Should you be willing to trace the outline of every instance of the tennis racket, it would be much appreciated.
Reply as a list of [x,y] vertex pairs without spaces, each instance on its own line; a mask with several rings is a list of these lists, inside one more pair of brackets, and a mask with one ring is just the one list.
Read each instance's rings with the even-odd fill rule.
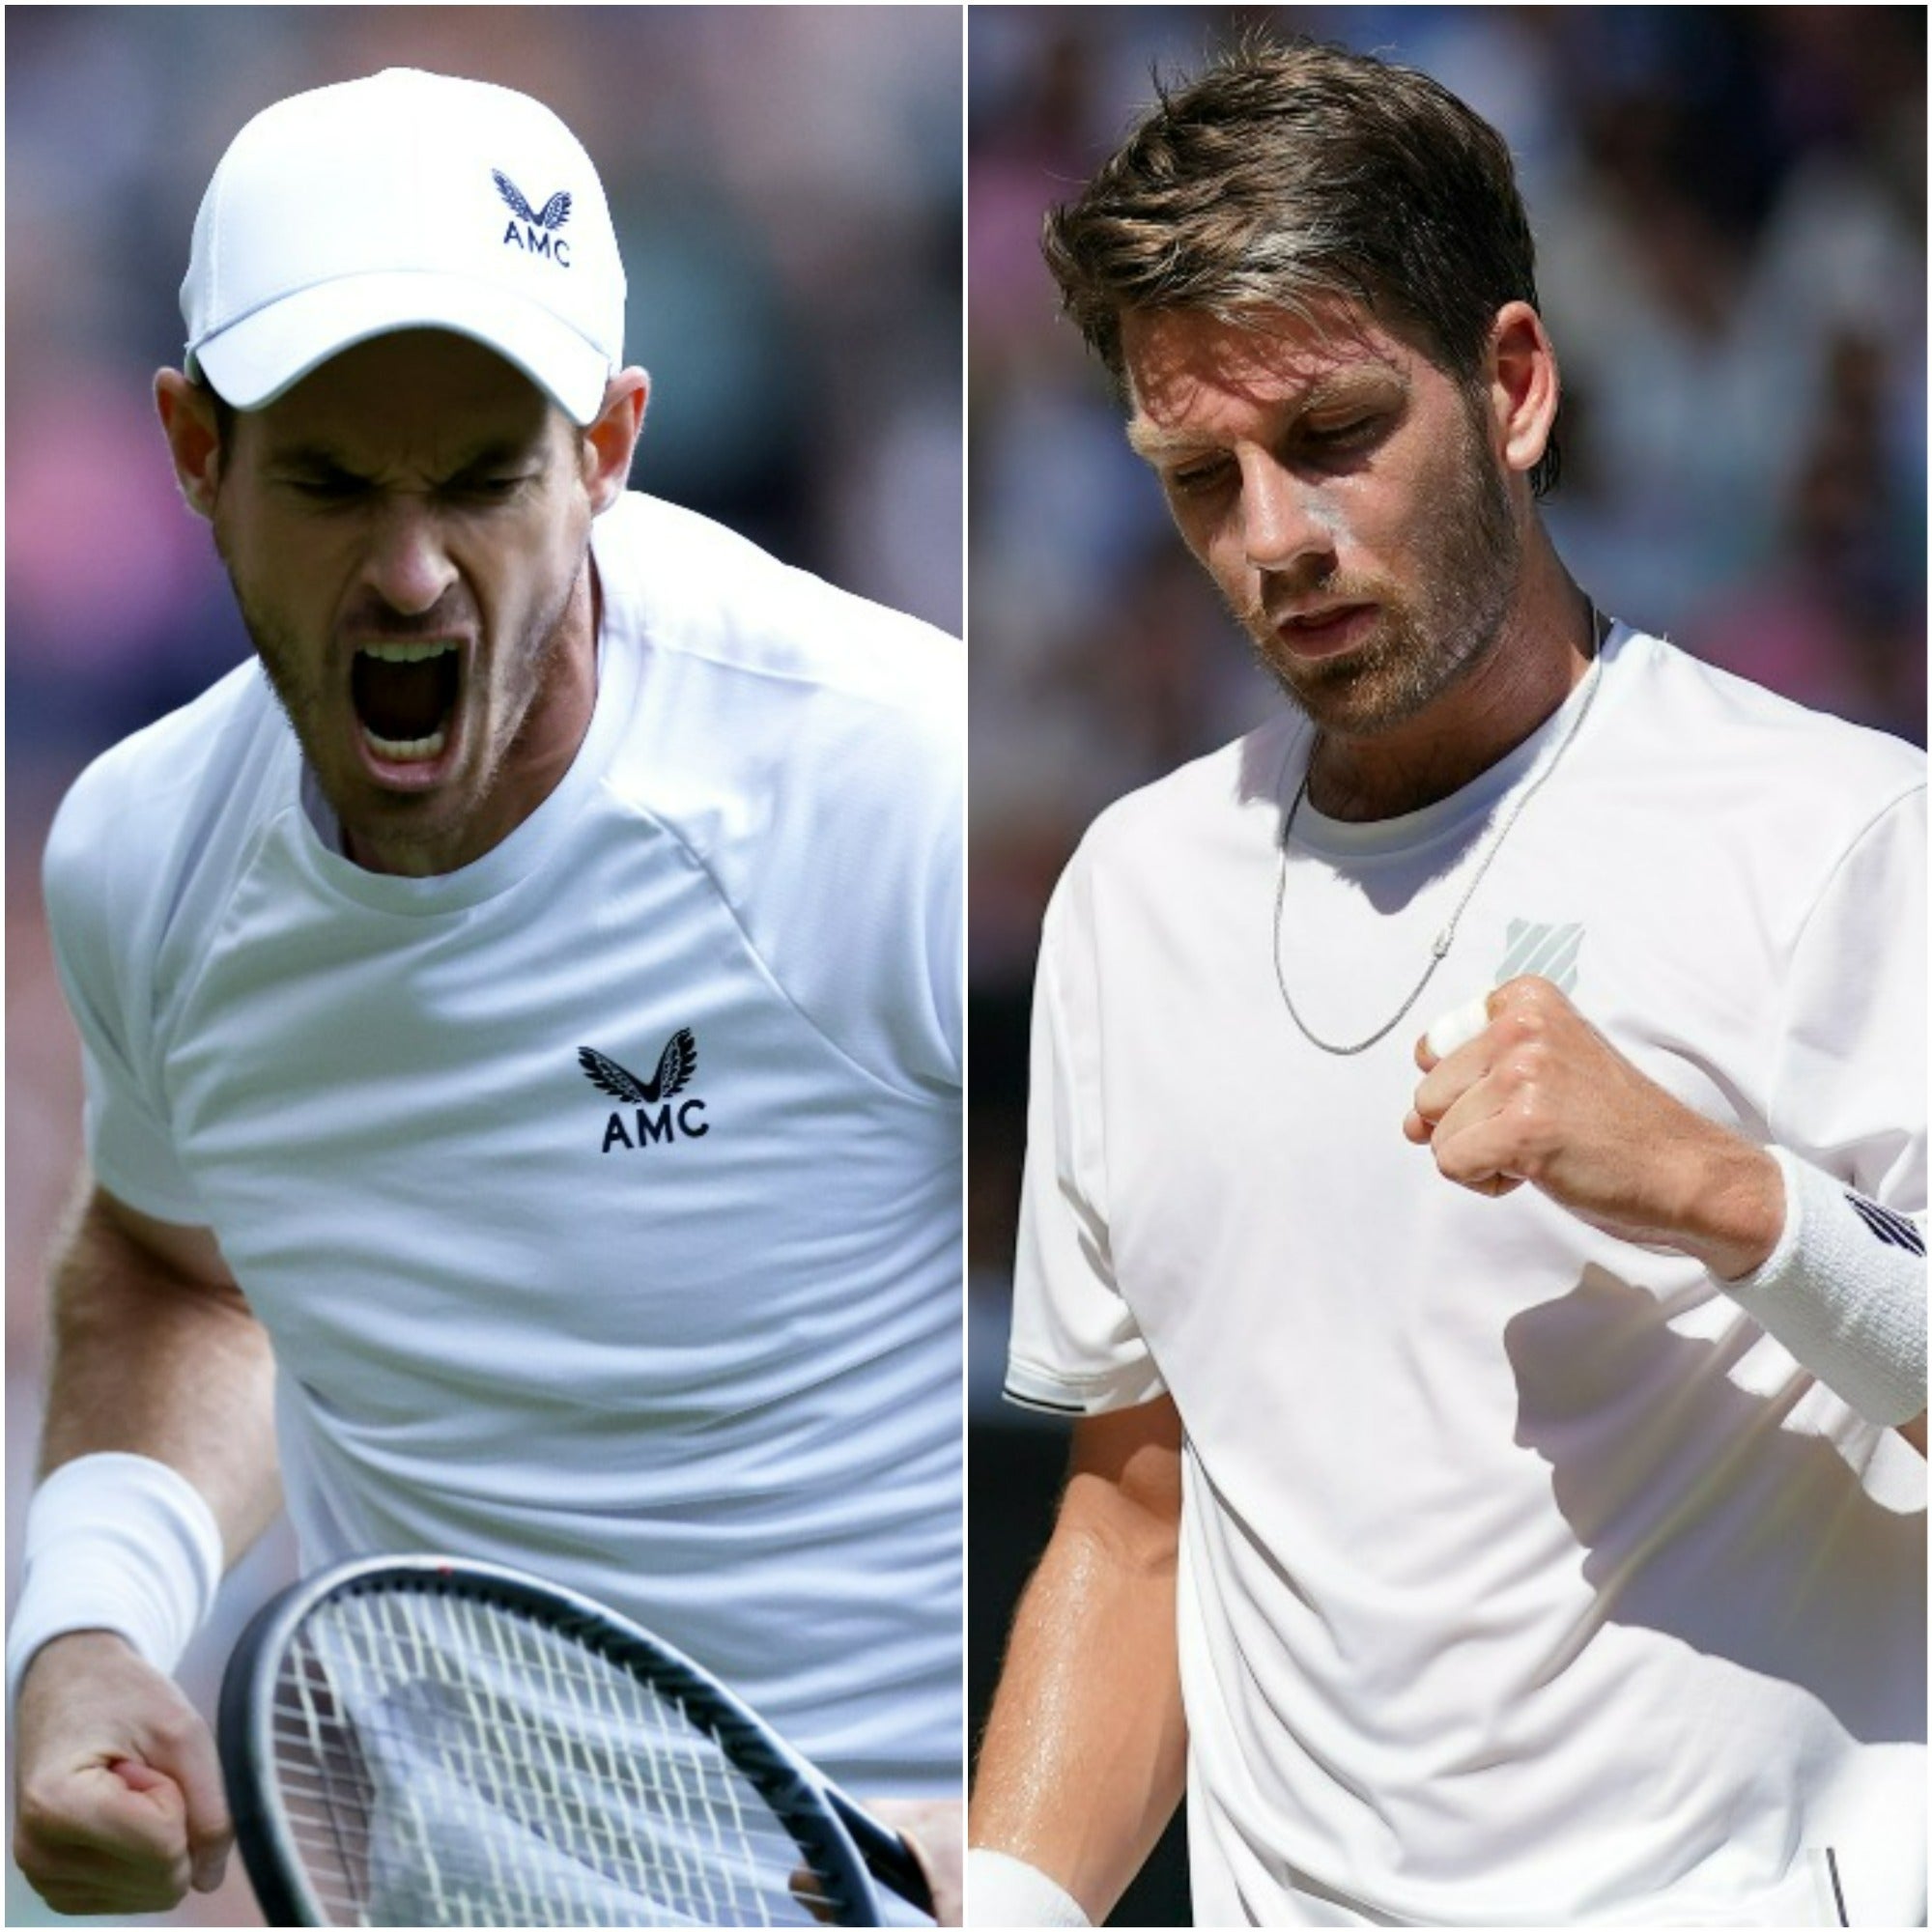
[[697,1664],[592,1601],[497,1566],[420,1556],[355,1561],[287,1590],[254,1618],[228,1664],[218,1707],[219,1744],[238,1844],[266,1917],[274,1925],[878,1925],[882,1910],[871,1873],[923,1912],[932,1908],[924,1878],[906,1844],[832,1786]]

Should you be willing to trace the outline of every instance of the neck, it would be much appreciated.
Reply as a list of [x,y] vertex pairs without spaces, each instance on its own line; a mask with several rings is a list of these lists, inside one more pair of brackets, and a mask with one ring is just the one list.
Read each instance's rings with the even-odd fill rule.
[[1517,601],[1493,645],[1470,670],[1413,718],[1370,737],[1321,735],[1310,762],[1306,795],[1314,809],[1332,818],[1365,822],[1422,810],[1466,785],[1520,744],[1553,714],[1586,674],[1598,648],[1589,601],[1547,551],[1547,569],[1532,573],[1541,580]]

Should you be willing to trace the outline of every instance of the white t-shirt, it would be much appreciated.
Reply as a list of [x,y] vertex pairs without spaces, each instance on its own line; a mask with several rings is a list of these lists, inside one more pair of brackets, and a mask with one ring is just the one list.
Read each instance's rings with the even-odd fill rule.
[[[1686,1102],[1760,1144],[1779,1144],[1900,1209],[1925,1205],[1923,756],[1901,743],[1804,712],[1649,638],[1617,631],[1583,729],[1496,852],[1445,961],[1406,1022],[1359,1057],[1319,1052],[1285,1013],[1270,943],[1282,817],[1307,758],[1307,725],[1290,717],[1120,803],[1088,835],[1049,910],[1038,980],[1029,1155],[1009,1383],[1016,1401],[1092,1414],[1172,1393],[1186,1434],[1178,1628],[1190,1738],[1191,1855],[1201,1924],[1833,1924],[1833,1866],[1856,1925],[1923,1922],[1926,1474],[1903,1439],[1861,1420],[1754,1326],[1692,1261],[1602,1236],[1529,1187],[1493,1201],[1447,1183],[1400,1129],[1417,1080],[1413,1044],[1435,1015],[1522,970],[1553,978],[1621,1052]],[[1495,819],[1568,732],[1587,686],[1536,734],[1474,784],[1419,813],[1352,825],[1300,810],[1285,882],[1280,970],[1308,1026],[1330,1040],[1359,1040],[1401,1008]]]
[[45,861],[57,957],[87,1050],[87,1143],[100,1182],[147,1214],[209,1227],[276,1346],[284,1479],[306,1567],[365,1551],[454,1551],[535,1570],[632,1615],[711,1667],[806,1754],[857,1793],[956,1794],[961,1776],[961,653],[955,640],[790,569],[702,518],[632,495],[593,526],[603,610],[595,718],[568,776],[531,816],[477,863],[439,878],[379,876],[347,861],[262,673],[251,664],[96,763],[63,804]]

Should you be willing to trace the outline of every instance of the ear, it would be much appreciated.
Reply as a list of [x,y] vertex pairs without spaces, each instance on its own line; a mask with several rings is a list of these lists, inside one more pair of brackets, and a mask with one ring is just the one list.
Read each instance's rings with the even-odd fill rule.
[[620,371],[608,384],[602,409],[597,418],[582,432],[582,478],[593,515],[600,514],[615,502],[626,487],[635,449],[641,432],[649,392],[649,378],[642,368],[633,367]]
[[1560,400],[1560,379],[1554,349],[1536,310],[1523,301],[1512,301],[1499,310],[1492,329],[1489,370],[1490,397],[1503,460],[1511,469],[1526,474],[1540,461],[1548,445]]
[[182,494],[191,509],[212,522],[221,467],[221,445],[213,405],[207,393],[179,371],[163,368],[155,379],[155,398]]

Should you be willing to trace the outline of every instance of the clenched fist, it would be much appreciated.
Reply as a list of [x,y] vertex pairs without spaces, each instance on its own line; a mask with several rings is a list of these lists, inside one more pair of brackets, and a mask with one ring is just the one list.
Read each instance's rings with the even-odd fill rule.
[[963,1924],[964,1805],[957,1800],[912,1801],[881,1799],[867,1807],[878,1821],[902,1834],[913,1850],[932,1892],[935,1922],[944,1927]]
[[221,1883],[232,1833],[215,1746],[208,1727],[171,1680],[141,1660],[120,1636],[104,1632],[80,1632],[53,1640],[34,1657],[21,1683],[14,1742],[17,1808],[14,1855],[45,1902],[64,1913],[127,1915],[171,1909],[192,1889],[211,1892]]
[[1776,1243],[1784,1219],[1782,1176],[1768,1152],[1696,1113],[1639,1071],[1600,1035],[1551,982],[1532,975],[1511,980],[1487,996],[1488,1026],[1439,1061],[1424,1037],[1415,1049],[1423,1074],[1403,1128],[1409,1141],[1430,1146],[1442,1176],[1478,1193],[1496,1197],[1527,1182],[1588,1224],[1622,1239],[1691,1254],[1721,1280],[1734,1280],[1759,1267]]

